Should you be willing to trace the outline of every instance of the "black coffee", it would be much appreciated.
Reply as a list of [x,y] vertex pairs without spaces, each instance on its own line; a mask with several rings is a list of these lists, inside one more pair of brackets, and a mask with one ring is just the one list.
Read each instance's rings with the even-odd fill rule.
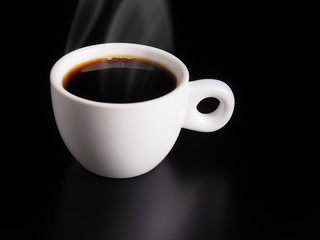
[[146,59],[131,57],[109,57],[102,59],[96,59],[81,64],[73,68],[65,75],[62,83],[64,88],[71,93],[85,99],[101,102],[114,103],[132,103],[150,100],[160,97],[172,91],[177,86],[177,80],[174,74],[162,65]]

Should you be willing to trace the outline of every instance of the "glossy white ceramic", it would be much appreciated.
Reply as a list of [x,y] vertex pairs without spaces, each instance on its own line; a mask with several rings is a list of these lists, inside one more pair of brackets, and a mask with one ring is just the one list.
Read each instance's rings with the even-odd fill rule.
[[[106,177],[119,178],[133,177],[146,173],[155,167],[162,161],[172,148],[182,128],[205,132],[214,131],[222,127],[230,120],[234,107],[234,98],[231,89],[221,81],[209,79],[190,82],[187,68],[180,60],[171,54],[156,48],[142,45],[123,43],[110,43],[90,46],[76,50],[62,57],[53,67],[51,73],[51,91],[53,108],[57,125],[61,135],[67,147],[80,164],[93,173]],[[138,103],[120,104],[103,103],[88,100],[75,96],[64,89],[62,85],[63,76],[73,67],[88,60],[117,55],[125,55],[141,57],[153,60],[169,68],[176,76],[178,80],[178,85],[172,92],[157,99]],[[217,98],[220,102],[219,107],[213,112],[209,114],[202,114],[197,109],[197,104],[203,99],[208,97]]]

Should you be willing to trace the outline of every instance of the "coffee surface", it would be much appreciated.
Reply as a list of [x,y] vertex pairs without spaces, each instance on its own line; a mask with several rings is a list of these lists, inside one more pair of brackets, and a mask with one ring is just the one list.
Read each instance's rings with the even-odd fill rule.
[[176,76],[169,70],[163,66],[150,60],[128,56],[124,57],[119,56],[115,57],[108,57],[99,59],[95,59],[81,64],[71,69],[64,77],[62,84],[65,89],[71,93],[79,97],[94,101],[110,103],[132,103],[146,101],[160,97],[174,90],[177,84]]

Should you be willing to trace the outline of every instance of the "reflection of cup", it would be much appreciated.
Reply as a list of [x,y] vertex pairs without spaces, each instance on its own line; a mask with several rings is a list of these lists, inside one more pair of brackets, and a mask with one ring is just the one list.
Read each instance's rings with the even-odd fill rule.
[[197,171],[184,175],[190,166],[182,166],[182,172],[176,170],[170,158],[166,158],[167,164],[161,164],[149,174],[128,181],[124,180],[102,179],[86,172],[76,162],[71,162],[62,176],[62,182],[53,204],[54,213],[49,219],[52,219],[50,235],[51,239],[137,239],[141,240],[160,239],[170,240],[175,239],[220,239],[232,232],[230,227],[232,196],[232,182],[229,174],[218,170],[208,174],[202,172],[201,176],[197,175]]
[[[184,64],[174,56],[162,50],[147,46],[123,43],[112,43],[91,46],[76,50],[62,57],[53,67],[51,73],[51,91],[53,108],[57,124],[61,135],[67,147],[81,165],[92,172],[105,177],[123,178],[136,176],[148,172],[160,163],[170,151],[176,140],[182,127],[193,130],[205,132],[214,131],[224,126],[231,117],[234,106],[234,98],[231,89],[223,82],[216,80],[202,80],[188,83],[189,74]],[[178,83],[174,90],[163,96],[149,101],[126,104],[118,104],[104,103],[87,100],[73,95],[64,89],[62,85],[63,77],[70,69],[79,64],[97,58],[116,54],[121,55],[131,55],[152,60],[170,69],[176,76]],[[202,114],[197,109],[197,104],[202,100],[209,97],[217,98],[220,102],[219,107],[213,112],[209,114]]]

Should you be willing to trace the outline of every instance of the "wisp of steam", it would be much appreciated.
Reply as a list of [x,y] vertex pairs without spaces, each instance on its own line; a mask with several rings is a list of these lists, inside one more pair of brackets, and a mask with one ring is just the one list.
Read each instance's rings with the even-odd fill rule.
[[65,49],[66,53],[78,48],[93,44],[115,42],[120,42],[137,43],[152,46],[163,49],[172,53],[173,47],[173,39],[172,28],[168,4],[167,0],[79,0],[71,26]]

